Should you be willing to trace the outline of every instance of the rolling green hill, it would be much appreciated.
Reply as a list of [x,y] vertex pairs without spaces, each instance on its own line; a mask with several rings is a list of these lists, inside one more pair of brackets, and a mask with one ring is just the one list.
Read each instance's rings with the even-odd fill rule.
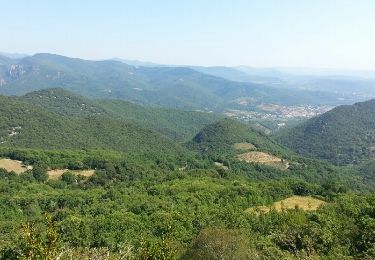
[[5,147],[13,147],[45,149],[106,149],[130,153],[136,155],[144,155],[150,158],[159,157],[162,155],[174,157],[187,152],[187,151],[169,139],[164,137],[157,133],[146,129],[132,123],[117,120],[99,115],[95,115],[84,117],[80,117],[57,114],[39,106],[22,101],[17,98],[0,96],[1,105],[0,110],[0,146]]
[[310,119],[305,123],[282,133],[276,138],[286,146],[301,154],[328,161],[337,164],[351,164],[374,158],[375,148],[375,99],[370,101],[362,102],[349,106],[340,106],[318,117]]
[[373,190],[372,186],[361,182],[367,178],[367,175],[359,174],[351,169],[344,167],[335,167],[329,163],[300,156],[282,146],[266,135],[253,129],[252,127],[230,119],[223,119],[203,128],[187,145],[191,149],[198,152],[204,158],[215,163],[218,171],[224,176],[244,176],[250,180],[265,181],[271,179],[301,179],[313,183],[318,183],[322,184],[327,182],[342,183],[346,186],[351,186],[360,189],[364,187],[369,190]]
[[234,143],[247,143],[253,145],[257,150],[266,151],[274,153],[281,153],[286,151],[283,148],[264,134],[247,125],[241,123],[230,119],[224,119],[207,126],[198,133],[189,144],[192,147],[205,154],[214,154],[218,155],[223,154],[234,154],[235,152]]

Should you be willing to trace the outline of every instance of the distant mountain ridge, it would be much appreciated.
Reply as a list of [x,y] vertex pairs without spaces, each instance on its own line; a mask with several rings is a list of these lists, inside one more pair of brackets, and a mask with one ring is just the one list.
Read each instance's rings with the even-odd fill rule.
[[30,55],[22,53],[12,53],[0,52],[0,56],[9,57],[7,58],[14,59],[19,59],[24,58]]
[[168,65],[158,64],[160,63],[148,62],[142,61],[129,59],[113,58],[110,60],[118,61],[126,64],[131,66],[138,67],[169,67]]
[[263,103],[290,104],[335,104],[342,102],[333,95],[327,95],[320,92],[297,90],[286,91],[266,84],[232,81],[215,76],[206,74],[187,67],[134,67],[118,61],[91,61],[50,54],[37,54],[25,58],[14,60],[6,58],[0,60],[0,93],[8,95],[21,95],[29,92],[46,88],[63,88],[91,98],[100,98],[121,99],[147,105],[193,110],[220,111],[227,109],[244,108],[238,103],[238,99],[247,98],[252,100],[251,107]]

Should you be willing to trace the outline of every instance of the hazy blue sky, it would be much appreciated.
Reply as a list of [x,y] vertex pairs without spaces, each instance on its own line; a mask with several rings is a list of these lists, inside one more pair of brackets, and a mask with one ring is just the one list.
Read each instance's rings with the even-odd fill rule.
[[83,58],[98,59],[115,57],[174,64],[217,65],[234,65],[308,67],[360,69],[375,69],[375,0],[369,0],[180,0],[46,0],[1,0],[0,5],[0,52],[25,53],[48,52]]

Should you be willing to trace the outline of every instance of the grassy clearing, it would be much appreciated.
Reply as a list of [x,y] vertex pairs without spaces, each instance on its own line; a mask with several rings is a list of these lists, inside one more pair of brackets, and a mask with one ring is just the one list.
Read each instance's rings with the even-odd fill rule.
[[76,175],[81,175],[87,177],[89,177],[93,175],[94,174],[94,170],[78,170],[60,169],[55,169],[53,170],[49,170],[47,173],[50,179],[55,180],[59,179],[62,175],[64,173],[69,171],[70,172]]
[[256,149],[256,148],[253,144],[244,142],[242,143],[236,143],[233,145],[234,149],[239,150],[245,150]]
[[239,155],[237,157],[239,160],[244,161],[248,163],[257,163],[264,164],[277,167],[284,169],[286,169],[289,167],[289,163],[284,161],[280,158],[270,154],[264,152],[252,151],[251,152],[247,152]]
[[18,174],[20,174],[26,172],[27,170],[32,169],[32,166],[28,166],[24,165],[22,161],[13,160],[9,159],[0,159],[0,168],[2,168],[8,171],[8,172],[12,171]]
[[298,208],[303,210],[306,211],[314,211],[318,209],[318,208],[326,203],[325,201],[311,197],[295,196],[293,196],[277,202],[276,202],[269,206],[262,206],[252,207],[245,210],[245,212],[251,213],[255,213],[259,214],[262,213],[267,213],[273,209],[274,209],[278,212],[285,210]]

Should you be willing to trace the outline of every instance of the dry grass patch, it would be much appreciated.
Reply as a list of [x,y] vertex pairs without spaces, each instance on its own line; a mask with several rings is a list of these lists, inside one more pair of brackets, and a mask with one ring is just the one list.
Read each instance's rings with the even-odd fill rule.
[[[20,174],[32,169],[33,167],[29,165],[24,165],[22,161],[20,161],[9,159],[0,159],[0,168],[2,168],[10,172],[12,171],[18,174]],[[63,173],[68,172],[68,171],[76,175],[81,175],[86,177],[90,177],[94,174],[94,170],[79,170],[60,169],[56,169],[52,170],[46,171],[50,179],[56,180],[61,177]]]
[[239,159],[246,162],[264,163],[275,162],[279,162],[283,161],[279,158],[275,156],[264,152],[252,151],[250,152],[249,152],[238,155],[238,159]]
[[93,175],[94,174],[94,170],[78,170],[60,169],[55,169],[53,170],[49,170],[47,173],[50,179],[56,180],[60,178],[63,174],[64,173],[69,171],[70,172],[76,175],[81,175],[87,177],[89,177]]
[[32,169],[32,166],[28,166],[24,165],[22,161],[13,160],[9,159],[0,159],[0,168],[2,168],[8,171],[8,172],[12,171],[18,174],[20,174],[26,172],[27,170]]
[[239,150],[245,150],[256,149],[256,148],[253,144],[244,142],[242,143],[236,143],[233,145],[234,149]]
[[261,213],[267,213],[272,210],[270,209],[274,209],[278,212],[285,210],[298,208],[306,211],[314,211],[318,209],[318,208],[326,203],[325,201],[308,196],[307,197],[299,196],[293,196],[277,202],[276,202],[269,206],[262,206],[252,207],[245,210],[245,212],[252,213],[260,214]]
[[276,156],[264,152],[252,151],[251,152],[247,152],[239,155],[237,157],[239,160],[244,161],[248,163],[257,163],[264,164],[277,167],[284,169],[286,169],[289,167],[289,163]]

